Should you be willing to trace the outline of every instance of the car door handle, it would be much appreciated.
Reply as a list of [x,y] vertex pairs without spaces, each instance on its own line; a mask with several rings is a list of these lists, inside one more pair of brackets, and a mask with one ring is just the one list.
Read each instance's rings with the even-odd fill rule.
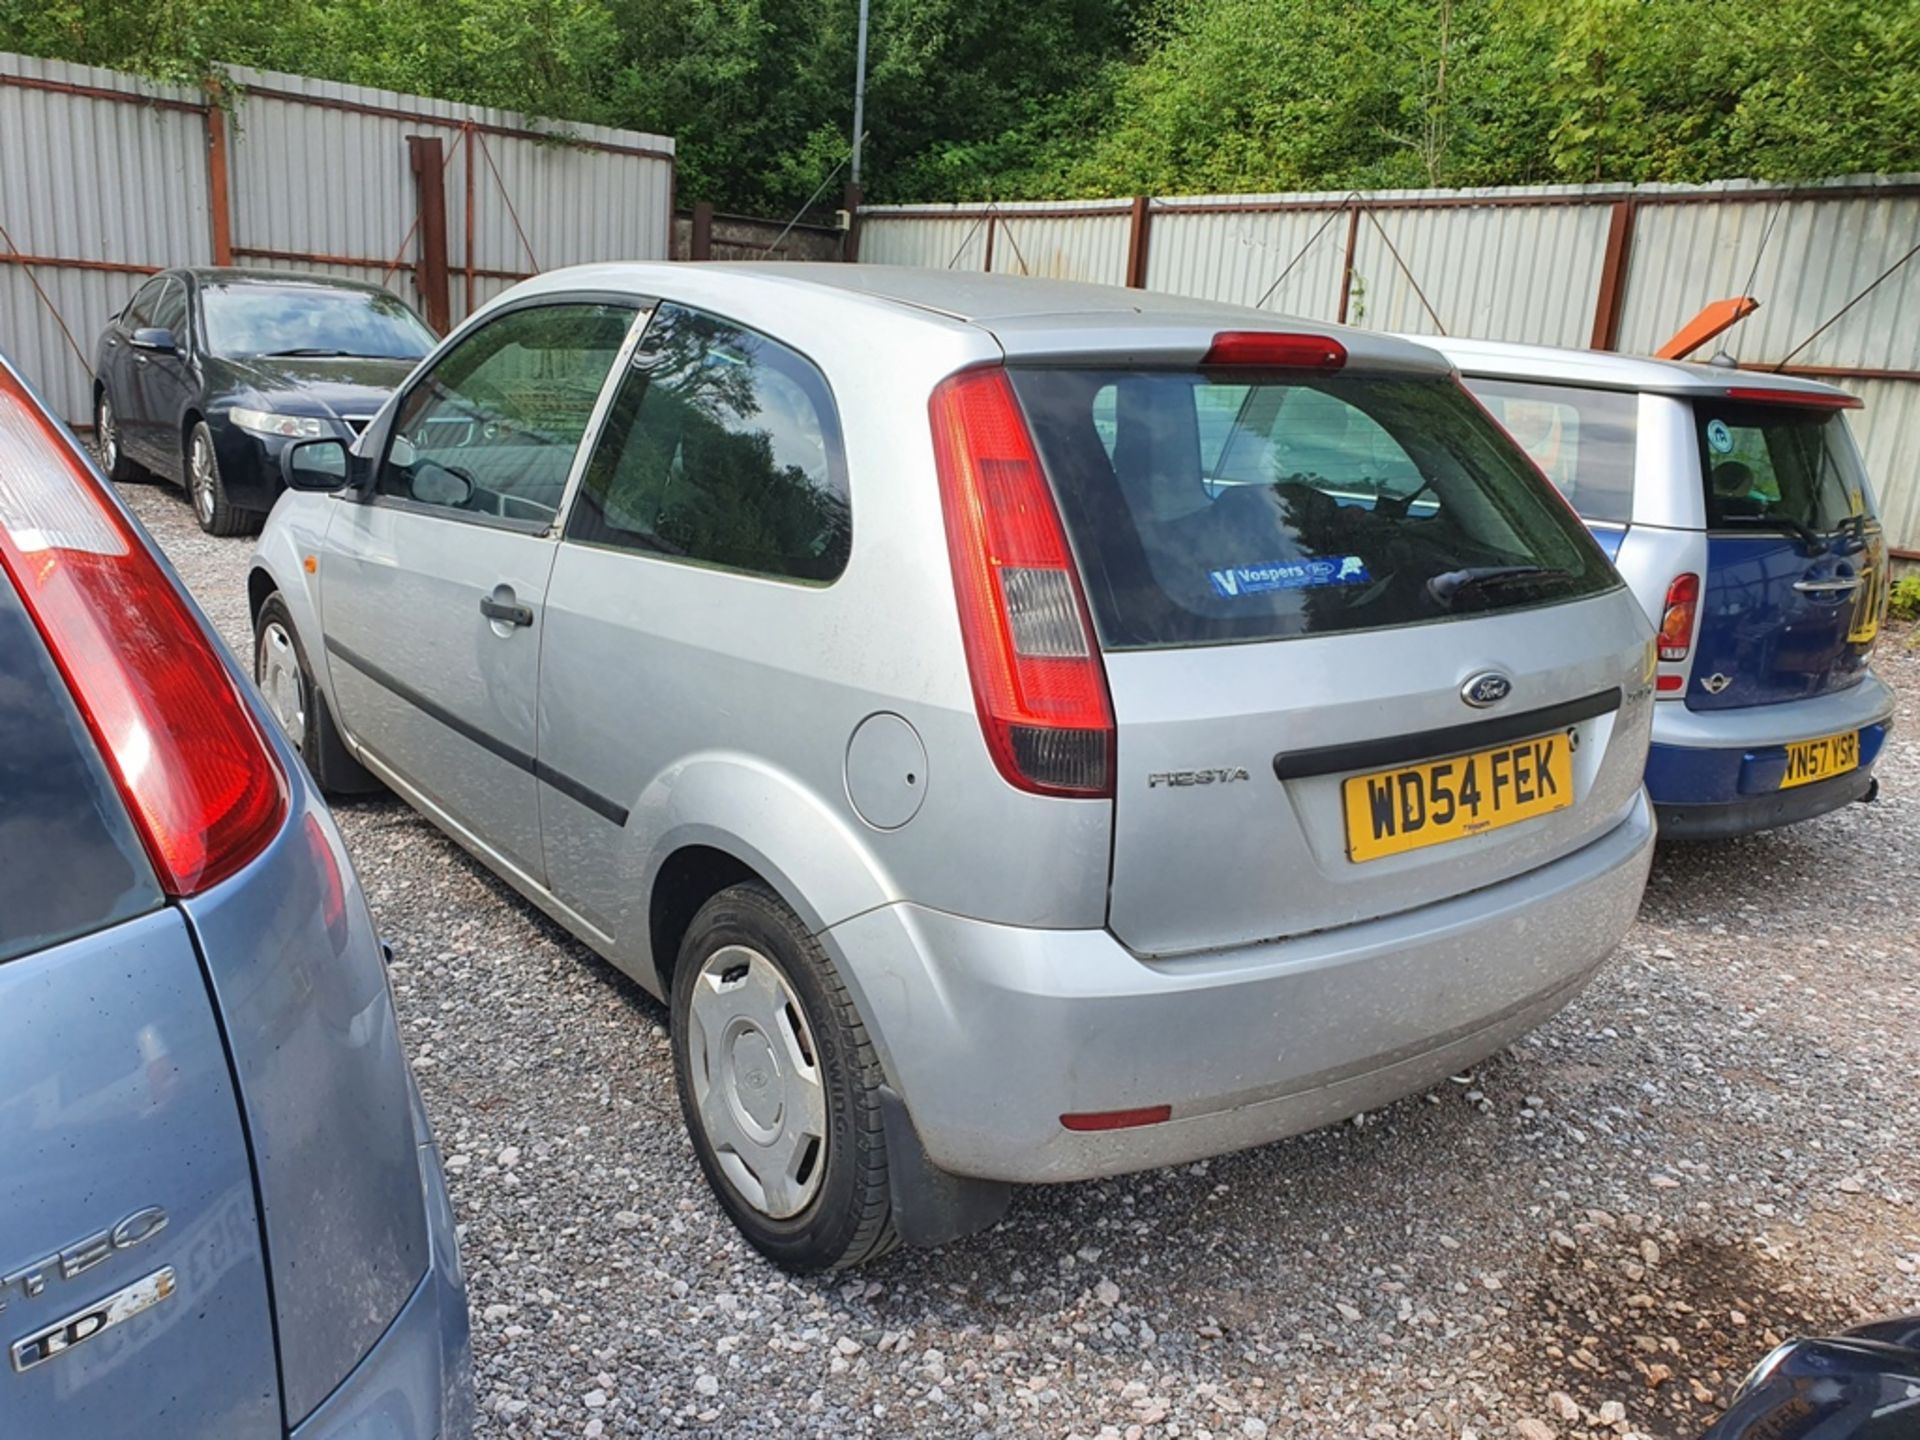
[[1799,593],[1816,594],[1842,593],[1857,590],[1863,582],[1859,577],[1822,580],[1803,580],[1794,582],[1793,588]]
[[534,612],[530,606],[520,603],[496,600],[490,596],[483,596],[479,603],[480,612],[490,620],[497,621],[520,627],[532,626],[534,619]]

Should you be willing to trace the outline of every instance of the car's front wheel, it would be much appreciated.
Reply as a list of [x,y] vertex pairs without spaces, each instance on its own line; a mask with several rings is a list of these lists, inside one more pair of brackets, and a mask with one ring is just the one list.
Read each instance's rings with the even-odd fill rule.
[[316,686],[283,597],[276,591],[263,602],[255,622],[254,679],[270,710],[324,794],[331,796],[360,794],[379,789],[381,783],[352,756],[333,721],[326,699]]
[[683,1111],[700,1164],[724,1209],[750,1243],[778,1264],[801,1273],[847,1268],[881,1256],[896,1244],[879,1095],[882,1073],[866,1029],[831,959],[790,908],[761,883],[747,883],[724,890],[699,909],[682,943],[674,974],[672,1005],[673,1052]]
[[117,483],[125,483],[149,477],[147,472],[125,454],[117,413],[103,387],[96,400],[94,420],[96,443],[101,465],[109,479]]
[[210,428],[204,420],[197,420],[189,433],[186,458],[186,485],[199,525],[206,533],[219,536],[233,536],[258,532],[263,517],[260,512],[235,505],[230,500],[221,474]]

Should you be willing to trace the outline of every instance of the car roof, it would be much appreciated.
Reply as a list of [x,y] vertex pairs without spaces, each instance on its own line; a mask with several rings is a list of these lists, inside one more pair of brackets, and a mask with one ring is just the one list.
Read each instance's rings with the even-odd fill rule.
[[1131,346],[1129,337],[1178,334],[1187,341],[1229,329],[1308,333],[1338,338],[1358,365],[1406,371],[1446,373],[1452,368],[1421,342],[1219,302],[1137,289],[1035,277],[885,265],[824,262],[623,262],[572,267],[544,273],[517,286],[500,300],[553,291],[594,290],[665,296],[693,305],[720,304],[725,298],[764,302],[776,314],[780,297],[793,297],[795,287],[854,308],[882,307],[939,328],[974,327],[990,332],[1010,354],[1098,352],[1127,348],[1143,360],[1169,352],[1159,345]]
[[1566,383],[1571,385],[1680,395],[1723,394],[1733,385],[1829,395],[1846,394],[1837,387],[1801,377],[1777,374],[1761,369],[1746,370],[1617,353],[1461,337],[1411,337],[1442,352],[1466,375]]
[[377,293],[391,293],[372,283],[313,273],[237,267],[178,267],[166,273],[187,277],[201,285],[270,285],[281,288],[298,287]]

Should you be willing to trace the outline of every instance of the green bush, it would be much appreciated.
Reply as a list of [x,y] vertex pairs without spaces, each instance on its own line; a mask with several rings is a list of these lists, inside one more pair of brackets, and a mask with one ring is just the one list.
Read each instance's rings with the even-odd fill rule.
[[1894,583],[1890,591],[1889,612],[1895,618],[1908,621],[1920,620],[1920,573],[1910,573]]

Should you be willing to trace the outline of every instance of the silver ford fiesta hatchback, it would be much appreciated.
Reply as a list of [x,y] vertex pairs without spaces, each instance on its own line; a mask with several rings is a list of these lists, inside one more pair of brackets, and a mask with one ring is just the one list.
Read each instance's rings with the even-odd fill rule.
[[1434,352],[1406,342],[1137,291],[889,268],[627,265],[560,270],[520,285],[470,319],[426,361],[358,440],[297,445],[250,574],[258,682],[325,787],[390,786],[585,942],[668,1002],[686,1122],[718,1199],[756,1247],[795,1270],[838,1267],[993,1224],[1013,1183],[1075,1180],[1185,1161],[1297,1133],[1418,1090],[1497,1050],[1562,1006],[1614,947],[1641,897],[1654,829],[1642,788],[1653,690],[1652,627],[1581,524]]

